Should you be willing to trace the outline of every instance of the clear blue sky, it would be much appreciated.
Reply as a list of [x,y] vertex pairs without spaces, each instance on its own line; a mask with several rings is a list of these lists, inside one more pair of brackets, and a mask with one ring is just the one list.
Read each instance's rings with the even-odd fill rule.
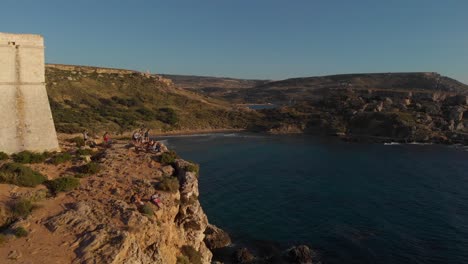
[[2,0],[0,12],[0,31],[43,34],[46,42],[46,61],[52,63],[75,64],[125,68],[162,73],[184,74],[274,79],[344,73],[371,72],[435,71],[468,83],[468,0],[320,0],[164,0],[116,0],[112,1],[96,0]]

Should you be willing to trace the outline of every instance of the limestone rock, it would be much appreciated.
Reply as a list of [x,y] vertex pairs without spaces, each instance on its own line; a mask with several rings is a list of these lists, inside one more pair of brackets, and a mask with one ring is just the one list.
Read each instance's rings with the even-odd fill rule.
[[174,171],[175,171],[173,167],[170,165],[168,165],[163,167],[162,166],[161,170],[164,175],[169,175],[167,176],[173,175]]
[[310,264],[314,263],[314,259],[316,258],[316,255],[308,246],[302,245],[291,248],[291,249],[288,250],[287,254],[290,262],[292,263],[303,264]]
[[449,113],[448,118],[455,121],[461,121],[463,118],[463,116],[465,109],[466,108],[458,106],[456,107],[451,108]]
[[13,251],[9,252],[8,257],[8,259],[15,260],[17,260],[21,258],[22,257],[22,253],[18,250],[11,250]]
[[205,237],[204,241],[208,248],[211,250],[219,248],[225,247],[231,244],[231,240],[229,235],[226,232],[212,224],[209,224],[206,229],[205,232]]
[[233,258],[234,263],[245,264],[253,262],[255,260],[255,256],[246,248],[241,248],[234,253]]

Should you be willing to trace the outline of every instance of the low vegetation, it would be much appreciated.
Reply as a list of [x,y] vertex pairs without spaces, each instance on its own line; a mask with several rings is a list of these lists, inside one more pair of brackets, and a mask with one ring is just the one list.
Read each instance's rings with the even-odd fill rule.
[[160,190],[174,193],[178,191],[180,187],[180,185],[179,181],[176,177],[166,176],[165,178],[164,176],[158,186]]
[[24,163],[22,164],[31,163],[41,163],[45,161],[50,155],[50,153],[46,152],[42,153],[38,153],[27,151],[23,151],[12,155],[13,160],[18,163]]
[[54,156],[52,158],[50,161],[52,164],[57,165],[64,163],[68,161],[72,160],[72,155],[70,153],[64,152],[66,153],[61,153]]
[[8,241],[7,240],[7,239],[5,235],[4,234],[0,234],[0,246]]
[[15,236],[19,238],[21,237],[25,237],[28,236],[29,232],[23,227],[17,227],[14,231]]
[[78,147],[82,147],[85,146],[85,142],[83,138],[81,137],[75,137],[67,140],[70,142],[73,143]]
[[85,174],[95,174],[100,172],[102,168],[101,165],[95,162],[90,162],[80,167],[79,172]]
[[188,257],[183,255],[182,256],[178,256],[177,258],[177,262],[175,263],[180,264],[191,264],[191,263]]
[[21,198],[21,199],[14,201],[10,206],[10,210],[14,217],[17,218],[25,218],[30,215],[33,209],[34,209],[34,205],[31,201],[27,199]]
[[79,149],[76,151],[76,155],[83,156],[85,156],[90,155],[91,156],[95,154],[95,152],[93,150],[89,149]]
[[12,184],[20,186],[29,187],[34,187],[42,183],[46,180],[46,177],[40,173],[35,171],[28,167],[18,163],[8,163],[0,167],[0,182]]
[[201,253],[191,246],[183,246],[181,249],[182,254],[189,259],[189,263],[194,264],[202,264],[202,257]]
[[60,192],[67,192],[72,190],[76,188],[80,185],[80,181],[78,178],[66,176],[67,177],[62,177],[49,181],[48,180],[45,184],[50,190],[52,192],[56,194]]
[[197,177],[198,177],[199,173],[200,167],[199,165],[193,162],[192,162],[187,166],[186,166],[185,170],[189,172],[194,172]]
[[147,203],[145,204],[139,209],[141,213],[149,217],[153,217],[154,213],[154,211],[151,205]]
[[166,164],[173,164],[178,157],[178,156],[176,152],[171,150],[172,151],[162,153],[160,160],[161,163]]
[[5,160],[9,159],[9,155],[3,152],[0,152],[0,160]]
[[58,131],[66,133],[81,133],[85,127],[91,131],[113,131],[120,132],[129,131],[143,126],[162,131],[167,131],[185,129],[240,128],[245,128],[249,118],[256,113],[231,108],[227,102],[184,90],[175,88],[166,80],[162,80],[158,77],[149,77],[139,73],[97,73],[92,69],[85,67],[78,67],[73,70],[46,67],[46,76],[47,88],[53,116]]

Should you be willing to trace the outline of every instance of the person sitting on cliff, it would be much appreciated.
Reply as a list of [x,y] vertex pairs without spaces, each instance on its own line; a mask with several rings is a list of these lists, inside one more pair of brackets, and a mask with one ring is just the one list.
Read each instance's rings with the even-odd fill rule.
[[143,206],[144,204],[144,203],[141,199],[140,195],[139,194],[136,194],[132,195],[132,196],[130,200],[130,202],[136,204],[138,206]]
[[162,203],[160,199],[160,194],[154,194],[150,197],[150,201],[155,205],[159,208],[157,209],[161,209],[161,203]]
[[147,145],[146,148],[147,151],[151,151],[150,152],[154,150],[154,147],[156,143],[154,140],[150,140]]
[[140,144],[144,143],[144,128],[141,128],[139,131],[140,136],[139,138],[139,142]]
[[156,142],[153,147],[153,151],[157,152],[157,153],[161,152],[161,148],[162,146],[160,142]]
[[132,136],[133,144],[136,145],[139,143],[139,140],[141,136],[138,130],[136,130],[133,134]]
[[107,146],[111,143],[110,134],[108,132],[105,132],[103,136],[103,140],[106,146],[107,144]]
[[149,134],[150,128],[149,130],[148,128],[144,134],[144,140],[145,142],[149,142],[150,141]]

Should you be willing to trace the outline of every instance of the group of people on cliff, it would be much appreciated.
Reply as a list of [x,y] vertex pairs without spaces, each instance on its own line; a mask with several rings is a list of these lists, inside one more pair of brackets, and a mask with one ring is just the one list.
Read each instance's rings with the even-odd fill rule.
[[[91,147],[95,147],[97,145],[96,141],[90,138],[89,133],[87,130],[84,130],[82,134],[84,142],[84,144]],[[106,146],[110,146],[112,142],[110,133],[106,131],[103,135],[102,137],[103,145]]]
[[150,129],[146,129],[140,128],[142,129],[136,130],[134,131],[132,135],[132,141],[135,146],[143,148],[148,151],[161,152],[161,147],[162,147],[161,143],[151,139],[149,133]]
[[134,193],[130,199],[130,202],[135,204],[138,207],[144,206],[146,201],[150,202],[158,207],[158,209],[161,209],[162,206],[161,195],[157,193],[153,194],[149,199],[144,199],[137,193]]
[[[162,152],[162,145],[161,143],[150,138],[150,129],[146,129],[140,128],[142,129],[135,130],[132,135],[132,142],[135,147],[143,148],[147,151],[154,152]],[[91,139],[87,130],[84,130],[82,134],[83,134],[83,138],[85,145],[93,147],[97,145],[95,141]],[[112,142],[110,133],[106,131],[102,136],[103,146],[110,146]]]
[[[150,138],[149,129],[145,129],[141,128],[133,132],[132,137],[132,142],[135,147],[144,149],[151,152],[162,152],[162,144]],[[146,202],[150,202],[155,205],[160,210],[162,206],[161,195],[157,193],[152,195],[147,199],[143,199],[137,192],[131,196],[130,202],[140,208],[144,206]],[[82,134],[85,145],[92,147],[97,146],[95,140],[91,138],[88,131],[84,130]],[[110,146],[112,142],[110,133],[106,131],[103,135],[102,138],[103,143],[102,146]]]

